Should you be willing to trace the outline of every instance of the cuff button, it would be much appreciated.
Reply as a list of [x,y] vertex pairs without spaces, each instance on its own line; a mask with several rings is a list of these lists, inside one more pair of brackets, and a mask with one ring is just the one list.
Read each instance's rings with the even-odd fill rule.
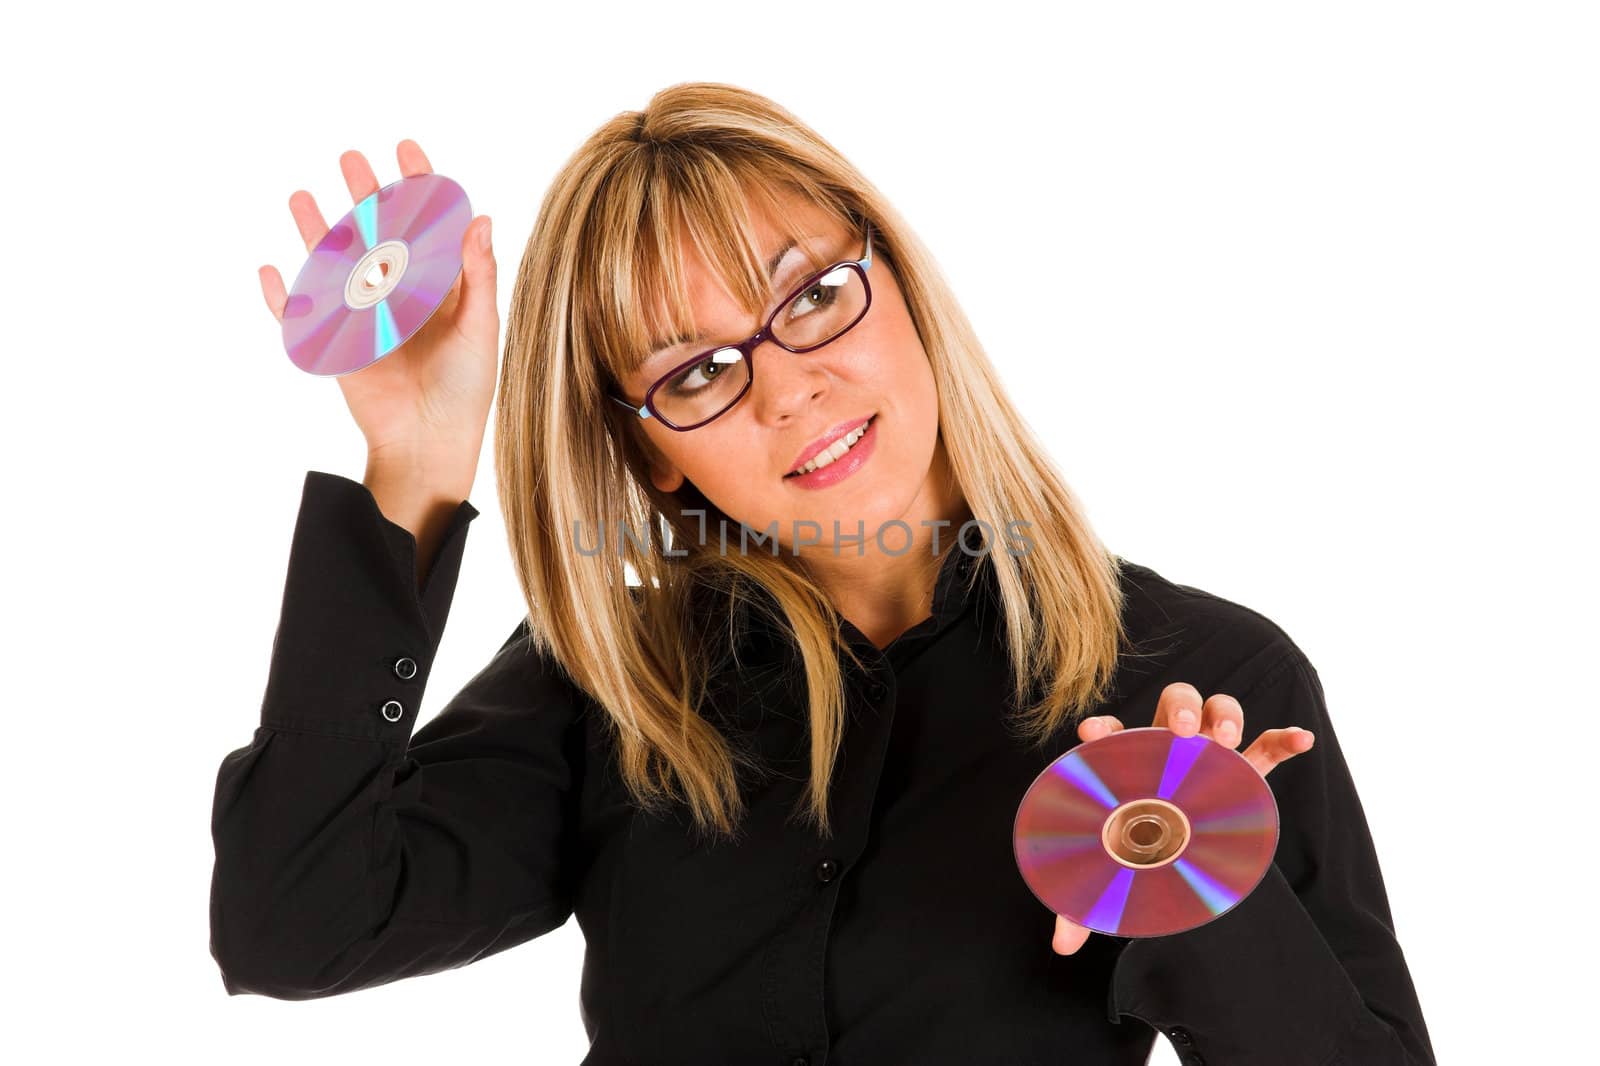
[[403,715],[403,706],[399,701],[391,699],[385,702],[381,708],[381,713],[384,718],[391,723],[399,721]]
[[393,670],[397,677],[403,680],[409,680],[417,675],[417,664],[411,657],[400,657],[393,663]]

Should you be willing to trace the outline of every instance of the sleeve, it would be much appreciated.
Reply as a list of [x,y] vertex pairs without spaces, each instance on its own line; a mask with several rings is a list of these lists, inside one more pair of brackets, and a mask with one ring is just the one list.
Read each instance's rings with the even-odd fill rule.
[[413,536],[384,517],[364,484],[312,470],[305,480],[258,727],[250,744],[226,755],[217,774],[211,823],[215,854],[210,899],[210,948],[227,991],[295,1000],[324,997],[468,964],[564,925],[572,910],[568,829],[582,751],[575,686],[529,645],[525,618],[484,668],[428,723],[411,735],[433,658],[443,632],[470,521],[479,513],[463,500],[419,590]]
[[1393,923],[1380,868],[1364,812],[1327,711],[1320,677],[1296,648],[1272,666],[1250,690],[1238,695],[1246,719],[1241,752],[1264,730],[1297,725],[1316,734],[1313,748],[1275,767],[1268,777],[1280,812],[1280,838],[1274,860],[1260,884],[1231,910],[1205,925],[1171,936],[1125,941],[1112,974],[1108,1006],[1110,1018],[1137,1017],[1166,1034],[1183,1062],[1252,1066],[1434,1066],[1435,1060],[1421,1009]]

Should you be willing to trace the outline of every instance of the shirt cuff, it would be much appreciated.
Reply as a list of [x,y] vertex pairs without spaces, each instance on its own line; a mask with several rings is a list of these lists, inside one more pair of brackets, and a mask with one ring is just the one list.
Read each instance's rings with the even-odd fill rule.
[[1226,1063],[1230,1066],[1331,1066],[1337,1062],[1370,1066],[1415,1066],[1391,1028],[1371,1013],[1310,915],[1274,861],[1258,886],[1231,910],[1202,926],[1169,936],[1129,939],[1119,954],[1110,983],[1107,1012],[1114,1023],[1125,1015],[1139,1018],[1167,1036],[1183,1063]]
[[385,517],[369,489],[359,481],[319,471],[307,471],[292,542],[278,627],[275,636],[260,720],[261,726],[283,730],[301,730],[404,744],[412,731],[431,665],[446,625],[470,522],[480,513],[464,499],[452,516],[420,589],[417,582],[417,544],[412,532]]

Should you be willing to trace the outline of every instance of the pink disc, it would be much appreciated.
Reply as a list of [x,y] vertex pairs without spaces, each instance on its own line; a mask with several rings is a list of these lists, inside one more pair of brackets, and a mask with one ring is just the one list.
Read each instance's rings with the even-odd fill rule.
[[461,243],[473,214],[463,189],[451,179],[435,173],[403,178],[366,197],[332,227],[311,252],[289,292],[282,323],[284,346],[292,362],[306,373],[337,377],[363,368],[399,347],[427,321],[444,301],[462,270]]
[[1239,753],[1200,735],[1184,738],[1163,727],[1127,728],[1073,748],[1042,770],[1022,798],[1014,822],[1013,843],[1018,868],[1033,894],[1049,909],[1090,930],[1126,937],[1161,936],[1196,927],[1223,915],[1257,886],[1275,855],[1279,830],[1277,804],[1263,776]]

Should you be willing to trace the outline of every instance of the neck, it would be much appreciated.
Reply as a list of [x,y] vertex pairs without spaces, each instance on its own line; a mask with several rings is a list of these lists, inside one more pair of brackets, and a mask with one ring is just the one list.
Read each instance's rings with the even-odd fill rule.
[[882,551],[876,542],[875,530],[869,530],[858,552],[854,544],[834,552],[832,544],[819,544],[800,553],[809,576],[826,590],[835,608],[879,648],[885,647],[898,636],[931,615],[936,578],[943,560],[955,547],[960,525],[972,516],[951,475],[942,438],[938,441],[928,475],[906,512],[897,517],[911,528],[910,547],[896,555]]

